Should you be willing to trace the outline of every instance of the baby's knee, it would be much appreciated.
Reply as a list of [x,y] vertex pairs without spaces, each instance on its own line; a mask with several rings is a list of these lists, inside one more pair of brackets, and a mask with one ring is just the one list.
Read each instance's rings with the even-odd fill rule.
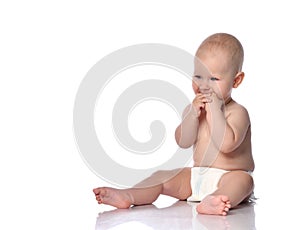
[[179,171],[180,173],[179,169],[174,169],[176,170],[159,170],[155,172],[151,175],[151,177],[156,178],[160,178],[162,183],[163,182],[165,183],[167,182],[173,178],[178,174]]
[[249,188],[249,190],[253,190],[254,186],[254,181],[252,176],[250,175],[249,174],[249,173],[242,171],[241,170],[238,174],[238,179],[240,182],[240,184],[244,186]]
[[225,175],[221,178],[221,182],[225,183],[225,184],[229,183],[234,182],[240,185],[240,186],[247,187],[250,189],[253,189],[254,187],[254,182],[253,178],[248,172],[242,171],[231,171],[231,172],[224,174]]
[[166,170],[160,170],[158,171],[157,171],[151,174],[151,178],[153,178],[154,180],[154,178],[158,180],[158,178],[161,183],[165,182],[165,180],[166,180],[170,177],[169,174],[171,173]]

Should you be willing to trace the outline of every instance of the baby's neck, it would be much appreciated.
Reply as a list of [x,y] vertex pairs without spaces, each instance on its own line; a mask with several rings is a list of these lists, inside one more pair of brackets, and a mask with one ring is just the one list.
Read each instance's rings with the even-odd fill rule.
[[233,100],[230,96],[227,100],[226,98],[225,105],[227,105],[233,101]]

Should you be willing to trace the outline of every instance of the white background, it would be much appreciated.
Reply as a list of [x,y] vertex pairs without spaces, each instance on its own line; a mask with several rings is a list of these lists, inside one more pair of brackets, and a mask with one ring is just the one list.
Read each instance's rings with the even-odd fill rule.
[[151,42],[163,43],[179,47],[193,54],[201,41],[209,35],[216,32],[224,32],[231,33],[240,39],[245,48],[245,60],[244,69],[246,77],[242,85],[234,91],[233,97],[248,108],[252,120],[253,138],[253,150],[256,163],[256,196],[260,198],[256,215],[256,226],[259,230],[265,223],[279,227],[297,220],[297,213],[293,214],[295,207],[299,207],[299,189],[295,187],[298,180],[299,131],[299,89],[298,85],[300,40],[299,25],[300,18],[297,1],[168,1],[111,1],[1,1],[0,6],[0,150],[0,174],[1,180],[0,199],[1,229],[94,229],[99,207],[93,198],[92,187],[109,185],[95,176],[83,162],[77,149],[73,134],[72,117],[74,99],[80,83],[87,72],[95,63],[108,54],[120,48],[140,43]]

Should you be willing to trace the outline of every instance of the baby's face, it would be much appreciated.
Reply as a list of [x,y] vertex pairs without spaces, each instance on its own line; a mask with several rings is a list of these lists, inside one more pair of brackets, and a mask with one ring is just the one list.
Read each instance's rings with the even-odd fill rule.
[[234,74],[230,70],[229,66],[227,62],[227,57],[222,53],[218,54],[212,53],[214,54],[208,54],[197,57],[200,59],[195,60],[195,69],[193,79],[193,88],[195,93],[203,93],[214,92],[221,99],[225,100],[231,97],[231,91],[233,86]]

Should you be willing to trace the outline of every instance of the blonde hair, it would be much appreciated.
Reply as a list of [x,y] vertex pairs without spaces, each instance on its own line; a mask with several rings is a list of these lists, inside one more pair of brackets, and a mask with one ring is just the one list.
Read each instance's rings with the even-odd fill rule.
[[221,50],[227,53],[229,59],[228,60],[228,64],[230,65],[233,72],[237,73],[241,71],[244,59],[244,52],[243,47],[239,40],[235,37],[232,35],[225,33],[217,33],[210,36],[203,41],[199,47],[196,53],[197,58],[203,52],[210,51],[212,52]]

